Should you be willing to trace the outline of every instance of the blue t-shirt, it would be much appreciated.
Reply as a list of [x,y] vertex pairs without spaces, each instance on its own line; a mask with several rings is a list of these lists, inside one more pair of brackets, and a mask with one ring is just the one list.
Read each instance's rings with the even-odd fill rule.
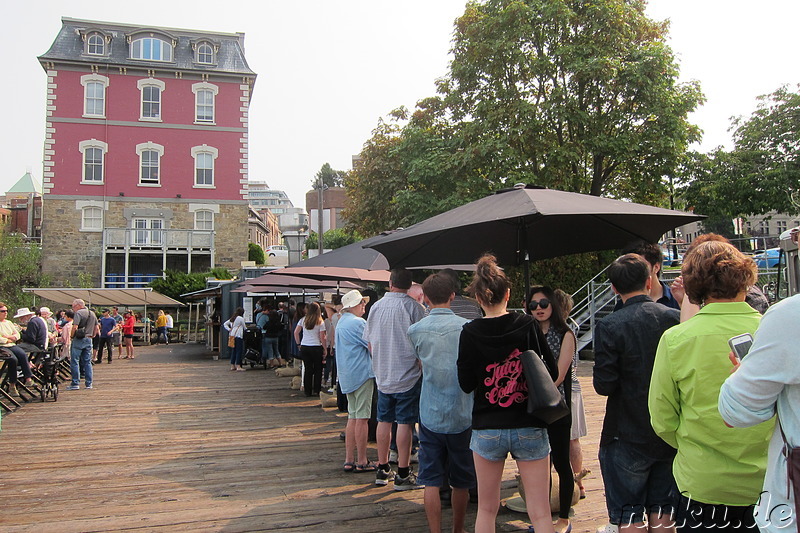
[[343,312],[335,330],[335,338],[337,373],[342,392],[346,394],[354,392],[369,379],[374,377],[371,358],[368,348],[368,342],[362,337],[367,321],[349,312]]
[[100,337],[106,338],[111,336],[110,331],[112,329],[117,325],[116,320],[112,317],[103,317],[99,319],[100,325]]

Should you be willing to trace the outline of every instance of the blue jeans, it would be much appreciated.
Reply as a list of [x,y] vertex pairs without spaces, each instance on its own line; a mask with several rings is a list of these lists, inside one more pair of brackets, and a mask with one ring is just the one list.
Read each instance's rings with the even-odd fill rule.
[[672,472],[672,459],[655,459],[649,455],[647,445],[637,444],[616,439],[599,447],[599,460],[606,493],[606,503],[609,519],[612,524],[626,525],[644,522],[645,516],[658,512],[669,517],[675,510],[679,496],[678,491]]
[[230,352],[230,362],[232,365],[241,366],[244,349],[244,342],[243,338],[235,337],[235,344],[233,348],[229,348]]
[[278,337],[271,337],[264,336],[262,339],[262,360],[270,360],[275,359],[281,357],[278,345],[279,341]]
[[93,379],[93,371],[91,363],[92,355],[92,339],[87,337],[82,339],[73,338],[70,351],[70,365],[72,377],[71,386],[79,386],[81,375],[83,375],[86,387],[91,386]]

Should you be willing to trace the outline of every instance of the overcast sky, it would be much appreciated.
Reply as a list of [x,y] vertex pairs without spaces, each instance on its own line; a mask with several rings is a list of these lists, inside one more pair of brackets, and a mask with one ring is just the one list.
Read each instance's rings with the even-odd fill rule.
[[[205,0],[165,0],[143,15],[142,3],[71,0],[30,0],[3,4],[5,26],[0,35],[0,44],[5,53],[6,83],[0,84],[0,96],[7,106],[1,136],[4,156],[0,174],[0,192],[8,189],[28,170],[41,181],[45,114],[46,77],[36,58],[48,50],[59,29],[61,17],[183,28],[246,33],[245,51],[250,67],[258,74],[250,112],[250,180],[267,181],[272,187],[285,190],[296,206],[302,206],[313,176],[326,161],[336,169],[347,170],[381,117],[400,105],[412,108],[417,100],[435,94],[434,80],[446,73],[454,20],[464,11],[465,0],[242,0],[229,4]],[[647,10],[652,19],[671,19],[670,43],[679,58],[682,80],[698,79],[708,102],[690,118],[706,132],[700,150],[707,151],[719,145],[730,147],[730,116],[750,114],[756,107],[756,96],[774,91],[782,84],[800,84],[797,23],[800,18],[800,1],[790,0],[652,0]]]

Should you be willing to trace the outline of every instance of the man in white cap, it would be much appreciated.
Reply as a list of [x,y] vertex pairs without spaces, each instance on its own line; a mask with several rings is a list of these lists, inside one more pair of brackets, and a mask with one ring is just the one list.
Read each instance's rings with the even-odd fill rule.
[[[18,319],[20,324],[23,328],[21,335],[21,343],[32,345],[42,350],[46,349],[48,340],[46,322],[40,319],[34,319],[35,312],[26,307],[19,309],[13,319]],[[28,351],[35,351],[30,348]]]
[[[375,387],[375,380],[367,341],[362,337],[367,322],[362,318],[369,298],[362,296],[358,290],[353,290],[341,297],[342,315],[335,330],[336,355],[339,383],[343,393],[347,394],[348,404],[348,420],[345,432],[345,442],[346,450],[344,468],[344,472],[368,472],[376,470],[377,465],[367,459],[368,421],[371,415],[372,399]],[[357,452],[357,460],[354,459],[354,447]]]

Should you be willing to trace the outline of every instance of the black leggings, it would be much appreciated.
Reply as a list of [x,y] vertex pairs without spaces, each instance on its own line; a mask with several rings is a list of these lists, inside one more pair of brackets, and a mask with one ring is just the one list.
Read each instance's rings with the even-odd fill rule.
[[319,395],[321,387],[323,368],[322,358],[323,358],[323,346],[306,346],[300,345],[300,357],[304,363],[305,371],[303,383],[304,385],[304,391],[306,396]]
[[571,430],[571,416],[569,415],[547,427],[551,453],[551,459],[559,478],[559,518],[569,519],[569,514],[574,491],[574,476],[571,464],[569,458],[569,453]]

